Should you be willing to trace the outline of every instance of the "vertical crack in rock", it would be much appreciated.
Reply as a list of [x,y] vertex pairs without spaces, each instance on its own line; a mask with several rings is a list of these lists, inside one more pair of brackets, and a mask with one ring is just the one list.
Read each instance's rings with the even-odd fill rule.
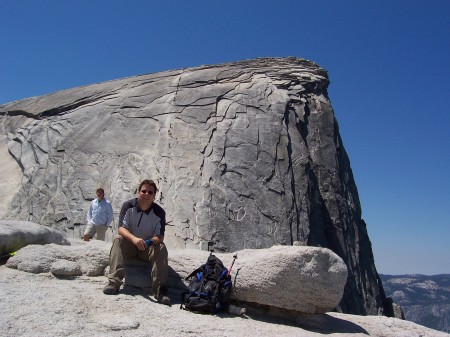
[[[293,201],[291,206],[293,207],[292,211],[295,212],[293,219],[295,222],[296,228],[298,233],[300,226],[300,212],[299,207],[298,209],[299,204],[297,200],[297,193],[295,183],[296,179],[295,178],[294,167],[292,155],[292,143],[291,136],[289,130],[289,126],[290,122],[289,121],[291,112],[292,112],[291,108],[287,104],[284,117],[284,122],[287,132],[288,144],[287,142],[288,161],[288,165],[290,174],[290,178],[291,182],[290,187]],[[293,245],[294,241],[293,228],[292,220],[290,223],[290,244]]]

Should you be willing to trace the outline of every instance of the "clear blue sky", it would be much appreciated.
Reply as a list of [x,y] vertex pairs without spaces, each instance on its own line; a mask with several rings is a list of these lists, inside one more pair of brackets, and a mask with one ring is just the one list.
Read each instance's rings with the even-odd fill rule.
[[372,243],[378,272],[391,274],[414,273],[431,274],[450,273],[450,101],[450,0],[356,0],[352,1],[296,0],[226,0],[191,1],[109,0],[0,0],[0,104],[15,100],[88,84],[159,71],[261,57],[296,56],[314,61],[329,71],[330,82],[329,93],[358,187],[363,213]]

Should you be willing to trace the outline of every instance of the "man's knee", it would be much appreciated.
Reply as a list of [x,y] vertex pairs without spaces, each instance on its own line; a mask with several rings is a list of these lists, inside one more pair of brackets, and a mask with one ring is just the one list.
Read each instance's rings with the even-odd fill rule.
[[123,239],[124,238],[120,235],[118,234],[114,236],[113,239],[113,244],[116,243],[121,244],[121,243]]
[[124,259],[134,258],[134,257],[138,256],[139,251],[138,250],[134,244],[120,235],[116,235],[113,240],[112,249],[113,250],[120,250],[123,255]]
[[96,233],[95,227],[92,223],[88,223],[87,227],[86,228],[84,233],[83,238],[84,241],[88,241],[93,238]]
[[153,248],[153,252],[151,253],[150,262],[155,263],[153,264],[158,264],[162,263],[167,264],[168,256],[168,252],[167,248],[164,243],[160,243],[160,244],[154,246]]
[[110,255],[116,255],[121,253],[122,251],[122,239],[124,239],[120,236],[119,235],[115,236],[112,242],[111,250],[110,251]]

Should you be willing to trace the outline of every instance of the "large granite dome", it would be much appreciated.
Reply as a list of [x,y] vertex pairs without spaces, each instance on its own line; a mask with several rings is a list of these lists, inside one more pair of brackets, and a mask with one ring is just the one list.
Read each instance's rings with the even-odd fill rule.
[[0,106],[2,167],[3,217],[18,220],[28,220],[62,230],[71,235],[85,222],[85,215],[97,186],[104,187],[117,215],[122,203],[133,195],[139,181],[146,178],[154,179],[160,190],[158,201],[167,211],[167,247],[194,247],[219,251],[234,251],[246,248],[265,248],[274,245],[304,245],[328,247],[342,257],[348,267],[349,275],[341,308],[344,312],[362,314],[377,314],[383,306],[384,294],[378,278],[353,176],[327,92],[329,82],[326,71],[313,62],[295,58],[266,58],[162,72],[101,83],[22,100]]

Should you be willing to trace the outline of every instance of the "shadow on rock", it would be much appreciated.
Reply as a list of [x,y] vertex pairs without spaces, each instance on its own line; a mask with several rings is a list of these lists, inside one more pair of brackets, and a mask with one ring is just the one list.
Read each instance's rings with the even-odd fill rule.
[[131,296],[142,296],[142,297],[151,301],[156,302],[156,300],[150,296],[151,289],[150,291],[150,289],[135,287],[133,286],[125,285],[120,291],[121,294],[123,294]]
[[323,334],[346,333],[359,333],[367,335],[371,335],[367,331],[360,326],[352,322],[345,320],[333,317],[329,315],[325,314],[317,314],[315,315],[301,317],[296,319],[297,326],[309,331]]
[[[154,303],[159,303],[151,294],[151,289],[149,288],[143,288],[126,285],[120,290],[121,295],[122,294],[123,294],[135,297],[136,296],[141,296],[146,299]],[[180,296],[175,297],[173,291],[169,290],[169,296],[171,300],[171,304],[167,306],[171,306],[174,304],[180,304],[180,302],[174,301],[174,298],[179,298]]]
[[301,328],[308,331],[323,334],[330,334],[341,333],[345,334],[349,333],[370,335],[368,331],[367,331],[359,325],[349,321],[331,316],[327,314],[306,314],[298,312],[253,304],[238,302],[234,302],[234,304],[246,308],[246,315],[240,316],[269,323],[287,325]]

